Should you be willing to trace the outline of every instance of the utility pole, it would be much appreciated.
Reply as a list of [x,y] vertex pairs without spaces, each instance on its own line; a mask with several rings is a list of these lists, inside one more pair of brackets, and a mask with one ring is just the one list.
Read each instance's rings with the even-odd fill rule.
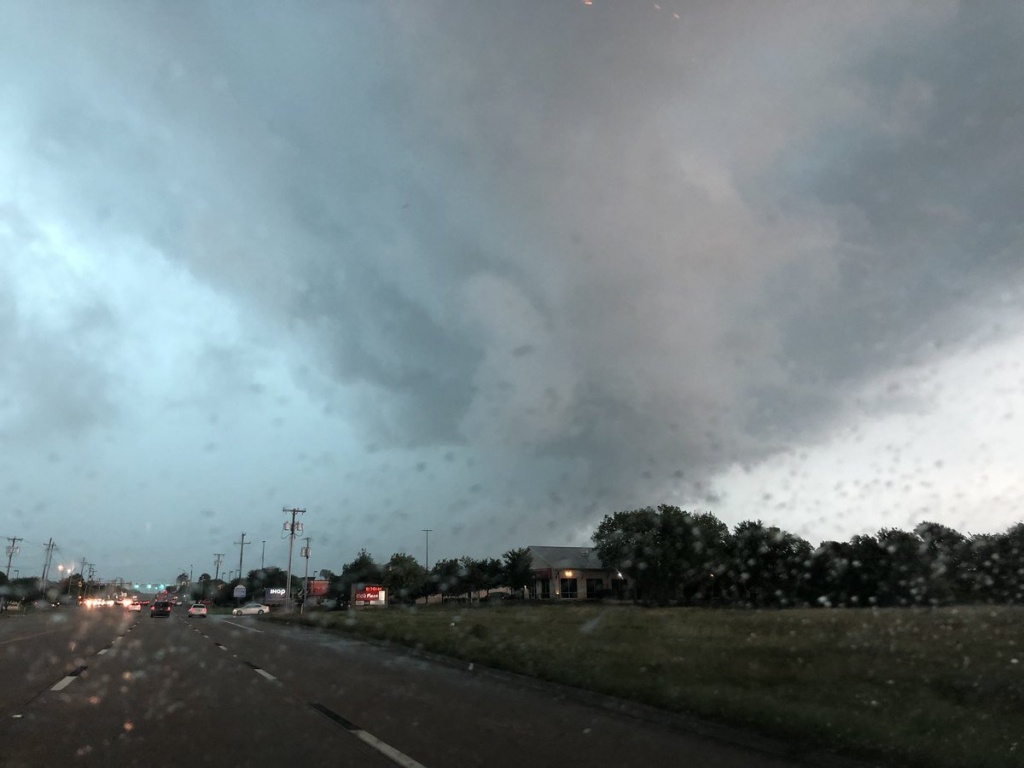
[[262,541],[261,565],[261,570],[265,570],[265,550],[266,540]]
[[215,553],[215,574],[214,579],[215,581],[219,579],[219,569],[221,565],[224,555],[223,553]]
[[245,539],[246,533],[242,531],[241,537],[241,541],[235,543],[240,546],[239,563],[239,579],[241,577],[243,562],[244,546],[248,543],[252,542],[246,542]]
[[286,583],[286,605],[289,605],[291,601],[291,578],[293,547],[295,535],[302,532],[302,523],[296,523],[296,516],[299,514],[304,514],[306,510],[297,508],[283,508],[283,512],[291,515],[291,522],[284,523],[284,530],[288,533],[289,541],[289,550]]
[[52,555],[55,545],[51,536],[46,547],[46,558],[43,570],[42,578],[43,586],[45,587],[47,583],[49,570],[51,562]]
[[300,614],[303,613],[305,601],[308,596],[308,577],[311,537],[305,537],[306,546],[300,550],[300,554],[305,560],[305,570],[303,587],[302,592],[302,599],[300,602]]
[[[84,588],[83,597],[88,597],[91,584],[95,571],[95,563],[86,563],[83,557],[83,576]],[[89,572],[88,577],[88,581],[85,581],[84,572],[86,566],[88,566]]]
[[24,539],[20,537],[7,537],[11,543],[6,549],[6,553],[8,557],[7,565],[5,574],[9,580],[12,560],[14,555],[18,553],[20,550],[16,543]]
[[425,534],[426,538],[425,559],[425,567],[428,572],[429,570],[429,533],[433,531],[433,529],[421,529]]

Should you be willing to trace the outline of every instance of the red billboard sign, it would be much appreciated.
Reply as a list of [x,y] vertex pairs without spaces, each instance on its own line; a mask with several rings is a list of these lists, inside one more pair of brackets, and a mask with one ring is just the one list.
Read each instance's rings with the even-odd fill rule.
[[353,604],[357,606],[380,605],[386,605],[386,591],[384,587],[380,585],[365,585],[360,589],[353,588]]
[[321,597],[327,594],[329,586],[329,580],[311,580],[309,583],[308,595],[312,597]]

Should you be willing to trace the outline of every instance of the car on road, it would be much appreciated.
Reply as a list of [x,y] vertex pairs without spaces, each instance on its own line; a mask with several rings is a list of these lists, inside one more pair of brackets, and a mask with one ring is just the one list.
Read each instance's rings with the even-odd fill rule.
[[189,608],[187,613],[189,617],[199,617],[206,618],[208,614],[207,606],[201,603],[194,603]]
[[133,612],[141,612],[142,605],[139,601],[134,601],[126,605],[128,611]]
[[265,613],[269,613],[271,607],[257,602],[251,602],[233,609],[232,614],[236,616],[249,615],[262,615]]
[[150,614],[151,618],[160,617],[169,617],[171,614],[171,603],[164,601],[155,601],[150,607]]

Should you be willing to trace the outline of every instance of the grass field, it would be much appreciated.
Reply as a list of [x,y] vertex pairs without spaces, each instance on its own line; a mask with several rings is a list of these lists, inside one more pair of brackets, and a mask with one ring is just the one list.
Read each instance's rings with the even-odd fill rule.
[[748,611],[549,604],[502,604],[485,607],[426,606],[311,614],[286,619],[392,642],[748,728],[800,744],[833,747],[849,755],[869,757],[894,765],[923,767],[1024,766],[1024,609],[980,607],[929,609]]

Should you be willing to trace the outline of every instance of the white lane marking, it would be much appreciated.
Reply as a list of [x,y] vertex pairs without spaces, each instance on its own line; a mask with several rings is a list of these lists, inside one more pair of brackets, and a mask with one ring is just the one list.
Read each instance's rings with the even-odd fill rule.
[[396,763],[404,768],[426,768],[423,765],[416,761],[367,732],[362,730],[358,730],[353,732],[355,736],[386,756]]
[[98,655],[102,655],[106,654],[109,649],[105,648],[98,651]]
[[256,669],[255,671],[262,676],[267,679],[271,681],[276,681],[275,677],[262,669]]
[[228,647],[221,645],[216,646],[218,647],[223,651],[228,651]]
[[67,686],[77,678],[74,676],[67,676],[51,687],[51,691],[60,691],[67,687]]
[[315,703],[309,703],[311,708],[385,756],[404,768],[426,768],[423,765],[349,721],[323,705]]
[[259,633],[263,633],[263,630],[259,630],[251,627],[228,620],[224,620],[224,623],[226,623],[236,627]]

